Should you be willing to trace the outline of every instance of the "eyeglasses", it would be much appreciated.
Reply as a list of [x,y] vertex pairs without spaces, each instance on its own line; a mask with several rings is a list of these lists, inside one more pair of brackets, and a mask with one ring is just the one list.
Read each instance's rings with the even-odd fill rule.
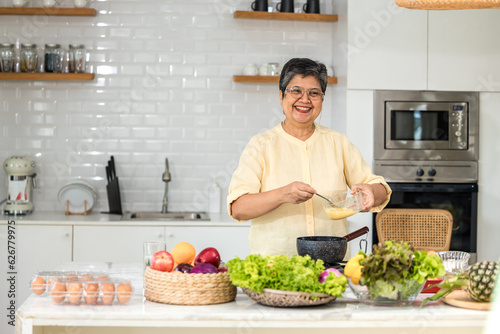
[[316,101],[323,98],[324,94],[323,93],[320,89],[316,88],[312,88],[306,91],[304,88],[300,86],[293,86],[284,90],[288,91],[293,98],[297,99],[301,98],[304,94],[306,92],[308,96],[312,101]]

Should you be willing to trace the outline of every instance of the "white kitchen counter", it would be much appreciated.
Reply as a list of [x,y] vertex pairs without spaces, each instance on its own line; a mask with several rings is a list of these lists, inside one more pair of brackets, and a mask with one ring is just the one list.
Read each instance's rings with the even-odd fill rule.
[[[48,298],[32,295],[18,310],[16,324],[16,334],[31,334],[42,327],[53,326],[60,327],[52,330],[60,332],[62,327],[78,327],[77,333],[97,332],[95,326],[103,329],[120,331],[120,327],[132,327],[143,333],[145,328],[168,328],[176,332],[180,328],[224,328],[223,333],[252,332],[265,332],[271,330],[286,329],[287,333],[299,332],[304,333],[304,329],[313,329],[317,332],[342,333],[366,333],[367,328],[374,333],[456,333],[482,333],[489,312],[462,309],[449,306],[440,302],[418,309],[418,300],[413,307],[390,307],[370,306],[358,303],[350,292],[345,292],[345,297],[323,306],[296,308],[272,308],[255,303],[239,290],[236,301],[224,304],[201,306],[180,306],[163,304],[142,300],[142,296],[136,296],[126,305],[103,306],[71,305],[56,305]],[[51,333],[45,328],[44,334]]]
[[[57,305],[48,297],[40,297],[33,295],[18,309],[16,323],[16,334],[42,333],[47,334],[68,331],[74,333],[180,333],[199,332],[202,327],[204,333],[307,333],[307,329],[318,333],[379,333],[390,334],[413,333],[468,334],[481,333],[486,323],[489,312],[463,309],[449,306],[441,302],[430,303],[421,309],[417,308],[426,295],[422,293],[412,306],[394,307],[372,306],[358,303],[349,289],[344,293],[344,297],[326,305],[310,307],[292,308],[272,308],[255,303],[239,290],[235,301],[222,304],[202,306],[178,306],[151,302],[143,299],[139,288],[129,304],[108,306],[102,305],[91,306],[87,305]],[[139,285],[141,280],[140,271],[129,271]]]
[[81,215],[67,215],[62,211],[47,211],[45,212],[35,211],[31,214],[22,216],[11,216],[3,215],[0,224],[6,224],[8,220],[14,220],[16,224],[41,225],[91,225],[124,226],[136,226],[140,225],[155,226],[177,226],[181,224],[188,226],[250,226],[250,222],[237,222],[231,219],[227,213],[209,213],[210,221],[170,221],[164,220],[160,221],[128,220],[121,220],[121,215],[111,214],[105,214],[97,212],[92,212],[85,216]]

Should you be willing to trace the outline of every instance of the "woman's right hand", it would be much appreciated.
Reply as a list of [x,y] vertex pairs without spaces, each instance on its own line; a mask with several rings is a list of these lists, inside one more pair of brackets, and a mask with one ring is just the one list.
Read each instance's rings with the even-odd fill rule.
[[315,189],[308,184],[301,182],[295,181],[283,187],[283,202],[287,203],[298,204],[302,203],[312,198],[316,191]]

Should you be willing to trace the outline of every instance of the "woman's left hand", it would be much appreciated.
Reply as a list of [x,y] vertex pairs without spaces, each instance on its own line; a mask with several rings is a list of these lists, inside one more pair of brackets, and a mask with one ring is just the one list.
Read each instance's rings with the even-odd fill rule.
[[376,184],[356,184],[351,187],[351,194],[354,194],[357,190],[361,191],[363,199],[363,208],[360,212],[368,212],[373,206],[380,205],[384,201],[386,194],[385,188],[382,184],[378,183]]

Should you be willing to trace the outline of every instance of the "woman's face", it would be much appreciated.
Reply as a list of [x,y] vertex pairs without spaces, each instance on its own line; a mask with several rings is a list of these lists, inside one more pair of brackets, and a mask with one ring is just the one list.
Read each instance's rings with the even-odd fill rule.
[[[321,88],[320,84],[316,78],[312,76],[301,77],[301,75],[295,75],[287,86],[285,95],[284,97],[280,90],[280,102],[286,117],[286,123],[288,124],[297,126],[302,125],[311,125],[319,115],[322,109],[323,97],[314,100],[311,99],[308,93],[311,89],[317,89],[321,93]],[[304,93],[302,97],[296,98],[293,97],[289,90],[292,86],[298,86],[303,88]]]

